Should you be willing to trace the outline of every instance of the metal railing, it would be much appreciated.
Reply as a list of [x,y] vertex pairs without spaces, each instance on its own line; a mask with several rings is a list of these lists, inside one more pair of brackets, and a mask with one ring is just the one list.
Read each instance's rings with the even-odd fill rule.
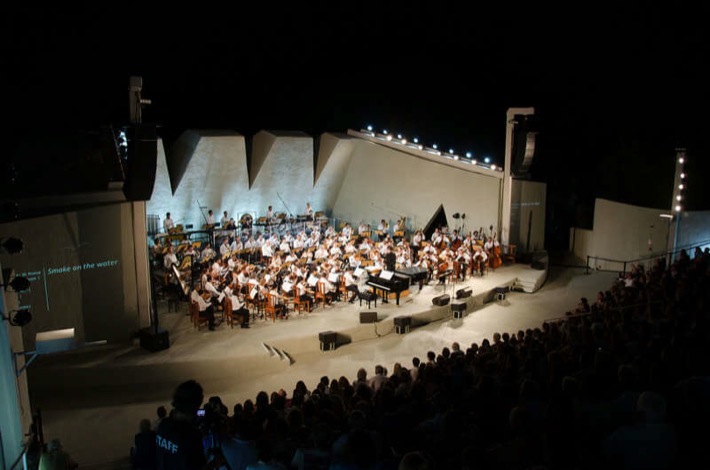
[[594,266],[598,263],[592,261],[601,261],[607,263],[618,263],[621,269],[602,269],[605,271],[619,271],[622,275],[626,274],[629,265],[645,264],[645,262],[652,261],[664,258],[668,266],[675,261],[678,256],[682,251],[686,251],[692,258],[695,248],[702,247],[710,244],[710,240],[706,240],[701,242],[697,242],[676,248],[675,250],[671,251],[657,253],[644,257],[626,260],[613,259],[609,258],[590,256],[586,256],[586,275],[595,270],[602,270]]

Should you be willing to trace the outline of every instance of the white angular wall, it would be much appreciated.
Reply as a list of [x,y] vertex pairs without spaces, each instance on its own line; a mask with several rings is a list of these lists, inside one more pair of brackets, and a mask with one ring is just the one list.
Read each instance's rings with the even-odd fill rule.
[[[378,221],[384,217],[393,224],[399,217],[406,216],[410,228],[423,228],[442,204],[448,216],[449,227],[469,230],[499,225],[500,201],[502,178],[496,173],[487,174],[459,162],[451,162],[442,157],[423,157],[345,134],[326,133],[316,139],[301,132],[279,131],[261,131],[254,136],[251,145],[238,132],[186,131],[171,148],[163,162],[159,161],[153,196],[148,203],[148,214],[162,217],[169,211],[176,223],[191,224],[198,230],[204,222],[203,215],[211,207],[218,221],[225,209],[237,221],[243,213],[251,213],[255,219],[265,214],[269,204],[275,211],[296,215],[304,213],[306,203],[310,202],[315,211],[323,211],[330,216],[353,223]],[[466,219],[455,220],[450,217],[457,212],[466,215]]]

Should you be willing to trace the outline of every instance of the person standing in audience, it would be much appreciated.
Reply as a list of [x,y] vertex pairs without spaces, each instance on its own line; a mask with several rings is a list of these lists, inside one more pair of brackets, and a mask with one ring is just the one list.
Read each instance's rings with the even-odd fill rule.
[[201,406],[204,398],[202,386],[194,380],[188,380],[177,387],[174,393],[172,403],[173,409],[171,414],[162,421],[157,431],[156,441],[157,449],[156,470],[200,470],[204,468],[206,461],[202,444],[202,436],[197,423],[197,411]]

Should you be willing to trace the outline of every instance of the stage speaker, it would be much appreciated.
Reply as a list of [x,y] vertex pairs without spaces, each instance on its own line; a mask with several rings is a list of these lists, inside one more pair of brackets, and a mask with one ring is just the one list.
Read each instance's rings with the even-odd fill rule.
[[319,333],[320,347],[321,351],[330,350],[334,350],[336,343],[337,333],[333,331],[325,331]]
[[450,300],[450,295],[446,294],[445,294],[432,298],[433,305],[438,306],[445,306],[449,304]]
[[500,301],[505,300],[506,296],[506,293],[510,290],[508,286],[499,286],[501,287],[497,287],[493,290],[495,291],[496,299]]
[[151,352],[155,352],[169,348],[169,336],[168,331],[162,328],[147,327],[140,330],[139,334],[140,344],[141,347]]
[[373,323],[377,322],[378,317],[377,316],[377,312],[369,311],[362,311],[364,312],[360,312],[360,322],[361,324],[366,323]]
[[411,324],[411,316],[399,316],[394,318],[395,332],[397,334],[403,334],[409,332]]
[[456,292],[456,299],[468,298],[472,295],[472,291],[471,288],[461,288],[463,289],[458,289]]
[[131,130],[131,137],[128,141],[126,176],[123,187],[125,198],[131,201],[146,201],[150,199],[152,194],[156,176],[157,160],[157,131],[155,125],[134,124]]
[[465,312],[466,308],[466,302],[455,302],[451,303],[451,308],[454,319],[458,319],[462,318]]

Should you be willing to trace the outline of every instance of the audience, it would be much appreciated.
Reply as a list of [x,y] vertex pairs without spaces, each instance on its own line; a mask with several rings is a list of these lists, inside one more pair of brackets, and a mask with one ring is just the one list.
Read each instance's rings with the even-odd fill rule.
[[[379,363],[370,378],[362,366],[355,379],[322,377],[311,390],[303,381],[298,381],[290,398],[284,391],[258,393],[254,400],[234,405],[232,417],[217,396],[210,400],[220,410],[219,441],[231,468],[352,469],[480,469],[635,469],[710,468],[710,452],[703,432],[697,432],[710,416],[710,355],[707,346],[710,319],[710,253],[706,250],[682,257],[668,267],[663,259],[648,267],[635,266],[604,291],[597,292],[593,306],[584,297],[562,320],[515,332],[499,332],[463,350],[459,343],[425,352],[425,363],[413,356],[410,368],[394,363],[392,375]],[[202,400],[202,390],[193,385],[173,398],[174,414],[184,415],[191,440],[198,427],[188,423]],[[170,417],[161,422],[157,435],[164,437]],[[178,463],[169,468],[192,468]],[[166,454],[166,446],[159,446],[159,453]]]

